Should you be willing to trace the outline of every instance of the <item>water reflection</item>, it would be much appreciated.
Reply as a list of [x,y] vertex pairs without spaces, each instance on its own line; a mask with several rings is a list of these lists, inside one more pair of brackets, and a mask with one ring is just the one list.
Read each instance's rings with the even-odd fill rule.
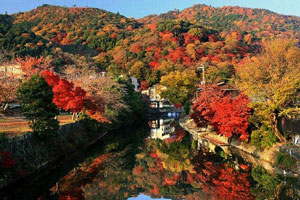
[[158,119],[150,121],[149,120],[149,124],[151,128],[151,133],[149,137],[152,139],[157,139],[164,140],[170,138],[174,135],[175,129],[175,119],[171,118],[167,119]]
[[189,134],[177,126],[175,119],[157,119],[149,122],[151,129],[149,130],[141,129],[127,134],[125,138],[124,133],[115,134],[102,143],[104,149],[97,154],[87,159],[71,171],[61,179],[49,190],[49,194],[40,195],[40,199],[149,199],[153,198],[172,199],[184,199],[188,200],[197,199],[224,199],[228,200],[255,199],[295,199],[300,196],[297,193],[297,181],[293,180],[283,180],[271,174],[261,167],[253,168],[240,158],[233,155],[226,155],[221,151],[214,153],[206,149],[197,150]]

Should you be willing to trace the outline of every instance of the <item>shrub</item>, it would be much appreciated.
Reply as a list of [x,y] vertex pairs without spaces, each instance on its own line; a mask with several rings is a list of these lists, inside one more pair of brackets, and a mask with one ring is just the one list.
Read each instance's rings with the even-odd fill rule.
[[280,183],[278,179],[267,172],[268,171],[261,166],[259,166],[255,168],[252,168],[251,174],[254,180],[258,183],[258,187],[253,187],[251,192],[256,196],[256,199],[262,200],[267,199],[271,199],[270,197],[274,196],[277,185]]
[[293,169],[296,167],[296,159],[292,157],[288,154],[280,152],[278,152],[275,159],[275,166],[276,166],[280,168],[292,170]]
[[275,135],[269,127],[265,125],[263,125],[260,129],[252,131],[251,136],[251,144],[255,146],[257,148],[262,150],[268,147],[272,147],[277,141],[277,137]]

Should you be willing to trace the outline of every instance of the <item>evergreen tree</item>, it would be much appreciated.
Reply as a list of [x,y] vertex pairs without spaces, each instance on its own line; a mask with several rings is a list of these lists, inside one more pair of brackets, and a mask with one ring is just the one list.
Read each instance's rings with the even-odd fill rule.
[[36,135],[41,136],[50,136],[55,134],[59,127],[59,124],[55,116],[59,114],[59,112],[57,108],[52,102],[53,97],[53,93],[51,87],[47,83],[45,79],[38,76],[39,75],[33,75],[30,80],[23,83],[19,88],[17,92],[17,96],[19,100],[22,105],[21,111],[22,113],[30,123],[30,127]]

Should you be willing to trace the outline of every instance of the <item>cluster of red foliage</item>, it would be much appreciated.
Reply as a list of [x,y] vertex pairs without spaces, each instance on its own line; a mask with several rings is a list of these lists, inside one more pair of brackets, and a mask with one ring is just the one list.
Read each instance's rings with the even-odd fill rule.
[[193,43],[198,40],[199,41],[200,40],[198,36],[192,35],[188,33],[184,33],[183,35],[184,39],[186,45]]
[[246,95],[241,94],[233,99],[230,95],[225,94],[221,87],[216,86],[204,86],[200,96],[193,105],[192,108],[194,112],[190,115],[198,126],[201,127],[206,126],[209,124],[213,126],[217,131],[220,134],[230,137],[234,135],[239,135],[239,139],[243,140],[247,140],[249,136],[247,129],[249,125],[248,118],[249,118],[251,109],[247,106],[250,100]]
[[12,158],[12,154],[10,152],[4,151],[0,151],[0,170],[3,166],[4,169],[11,169],[17,162],[17,160]]
[[149,192],[154,195],[156,196],[157,195],[161,192],[160,191],[156,185],[154,185],[153,189],[150,189]]
[[148,63],[150,64],[148,64],[150,68],[154,70],[158,69],[159,65],[160,67],[160,62],[156,60],[155,60],[151,62]]
[[171,186],[176,184],[180,177],[179,174],[175,174],[174,176],[170,177],[165,177],[163,183],[163,185]]
[[147,80],[143,80],[142,82],[141,80],[141,90],[145,90],[149,88],[150,86]]
[[233,133],[235,135],[240,135],[239,139],[243,140],[247,140],[249,136],[249,134],[247,131],[249,124],[248,119],[250,115],[251,110],[247,105],[250,101],[248,97],[248,96],[241,94],[236,98],[232,99],[231,97],[227,96],[221,101],[215,104],[215,108],[216,112],[211,124],[215,124],[219,133],[223,134],[228,137],[232,137]]
[[134,175],[139,175],[143,173],[144,172],[144,168],[138,165],[139,166],[134,167],[133,172]]
[[62,79],[52,71],[45,70],[41,72],[40,76],[45,78],[47,82],[52,88],[53,94],[54,92],[53,102],[57,107],[62,109],[66,111],[70,111],[74,113],[81,112],[79,111],[85,110],[88,115],[94,119],[100,122],[110,122],[102,115],[103,105],[102,101],[95,98],[89,97],[86,96],[87,92],[80,87],[74,87],[74,84],[66,80]]
[[138,53],[142,51],[142,47],[139,43],[135,43],[131,45],[130,50],[132,52],[137,54]]
[[83,108],[86,95],[86,93],[82,88],[78,87],[74,88],[74,84],[66,80],[62,79],[52,71],[46,71],[46,70],[41,72],[41,77],[44,77],[49,85],[51,86],[54,94],[53,101],[53,103],[58,106],[57,107],[62,109],[66,111],[70,111],[74,113],[76,112],[80,112]]
[[93,162],[88,166],[87,171],[91,172],[95,172],[102,163],[109,158],[112,154],[110,153],[106,154],[101,155],[93,160]]
[[176,128],[175,131],[175,137],[169,138],[164,141],[168,144],[169,144],[176,141],[176,142],[180,142],[184,137],[186,133],[184,129],[182,128]]
[[166,56],[166,59],[169,60],[173,61],[175,63],[179,61],[181,58],[182,63],[185,64],[190,64],[191,62],[191,58],[187,56],[185,52],[185,48],[183,47],[177,47],[177,48],[169,52],[169,55]]

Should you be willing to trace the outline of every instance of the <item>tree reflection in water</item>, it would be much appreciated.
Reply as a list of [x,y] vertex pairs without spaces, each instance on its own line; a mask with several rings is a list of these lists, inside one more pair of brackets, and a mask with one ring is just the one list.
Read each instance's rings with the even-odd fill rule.
[[[125,137],[121,134],[111,137],[105,144],[105,151],[101,153],[98,157],[90,158],[69,173],[56,184],[52,189],[53,194],[60,199],[126,199],[130,197],[136,197],[142,193],[153,198],[158,198],[162,197],[170,199],[221,199],[232,200],[239,199],[268,199],[273,198],[280,183],[279,179],[274,178],[265,171],[256,168],[251,170],[251,166],[241,160],[238,164],[237,159],[225,158],[219,155],[203,150],[198,151],[192,149],[191,140],[188,134],[182,129],[176,128],[175,133],[170,137],[164,140],[145,138],[141,132],[146,130],[138,131],[130,134]],[[272,188],[268,182],[273,184]]]

